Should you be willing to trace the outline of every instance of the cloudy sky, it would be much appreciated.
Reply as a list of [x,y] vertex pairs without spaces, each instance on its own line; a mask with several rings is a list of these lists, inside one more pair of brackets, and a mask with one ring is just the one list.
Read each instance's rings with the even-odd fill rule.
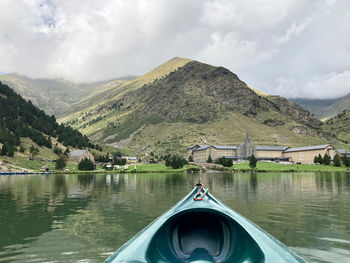
[[350,93],[350,0],[150,0],[0,0],[0,72],[16,72],[36,78],[41,77],[62,78],[77,82],[95,81],[130,75],[139,75],[176,56],[186,57],[214,65],[227,67],[251,86],[265,92],[289,97],[320,98],[334,98]]

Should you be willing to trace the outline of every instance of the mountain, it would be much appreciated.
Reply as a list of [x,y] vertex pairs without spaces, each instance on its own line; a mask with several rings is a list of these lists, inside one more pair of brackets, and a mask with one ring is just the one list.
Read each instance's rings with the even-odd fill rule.
[[337,115],[326,120],[323,126],[324,131],[330,134],[330,137],[334,140],[336,140],[336,138],[345,144],[349,144],[350,142],[350,110],[348,109],[347,109],[338,114]]
[[33,79],[17,74],[6,74],[0,76],[0,80],[21,95],[24,99],[29,100],[36,106],[45,111],[49,115],[53,114],[58,117],[77,111],[106,98],[111,95],[114,89],[123,83],[133,78],[134,77],[129,77],[107,81],[92,83],[75,84],[71,82],[59,79]]
[[291,102],[284,98],[260,93],[249,87],[233,73],[222,67],[216,67],[187,59],[175,58],[143,76],[123,84],[114,90],[116,95],[85,109],[60,119],[62,121],[76,128],[94,140],[111,144],[117,146],[124,146],[143,151],[152,151],[163,153],[174,151],[184,151],[188,146],[206,141],[211,144],[240,144],[243,140],[247,129],[254,143],[262,145],[299,145],[323,143],[327,141],[322,135],[321,122],[295,103]]
[[302,107],[306,109],[315,115],[317,118],[322,119],[327,119],[333,117],[342,112],[345,110],[350,108],[350,94],[340,98],[334,99],[290,99]]
[[29,138],[39,146],[45,146],[48,148],[52,148],[52,138],[66,146],[79,147],[94,147],[87,137],[70,127],[62,124],[58,124],[54,116],[50,116],[46,114],[31,103],[25,100],[11,89],[0,82],[0,143],[4,145],[9,149],[21,144],[21,138]]

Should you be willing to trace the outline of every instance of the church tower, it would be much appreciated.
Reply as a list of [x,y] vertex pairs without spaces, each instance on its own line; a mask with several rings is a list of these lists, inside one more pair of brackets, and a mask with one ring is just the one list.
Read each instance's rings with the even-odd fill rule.
[[237,157],[240,159],[247,159],[252,155],[256,156],[256,148],[253,146],[252,145],[249,136],[248,132],[247,130],[246,137],[244,140],[244,143],[237,147],[236,154],[237,152]]

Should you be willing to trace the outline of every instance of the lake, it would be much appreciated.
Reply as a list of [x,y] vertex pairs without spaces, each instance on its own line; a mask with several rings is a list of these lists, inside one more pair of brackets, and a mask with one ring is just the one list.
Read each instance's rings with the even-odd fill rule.
[[309,262],[350,262],[350,173],[328,173],[261,173],[255,174],[243,173],[173,174],[105,174],[0,176],[0,262],[102,262],[126,241],[185,196],[195,186],[201,175],[201,181],[214,196],[261,227],[288,246]]

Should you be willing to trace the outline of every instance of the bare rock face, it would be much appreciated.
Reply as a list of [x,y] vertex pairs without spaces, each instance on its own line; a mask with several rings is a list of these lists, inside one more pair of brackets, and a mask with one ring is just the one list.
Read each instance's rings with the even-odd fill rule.
[[285,124],[284,122],[279,120],[273,119],[267,119],[263,121],[263,124],[270,126],[279,126]]
[[269,96],[268,99],[280,112],[296,121],[297,122],[313,128],[319,127],[322,123],[321,121],[315,118],[312,114],[295,103],[288,100],[282,97],[278,96]]
[[314,135],[313,131],[310,129],[306,127],[302,126],[295,126],[291,128],[291,131],[297,134],[302,135],[306,135],[311,136],[309,135]]

